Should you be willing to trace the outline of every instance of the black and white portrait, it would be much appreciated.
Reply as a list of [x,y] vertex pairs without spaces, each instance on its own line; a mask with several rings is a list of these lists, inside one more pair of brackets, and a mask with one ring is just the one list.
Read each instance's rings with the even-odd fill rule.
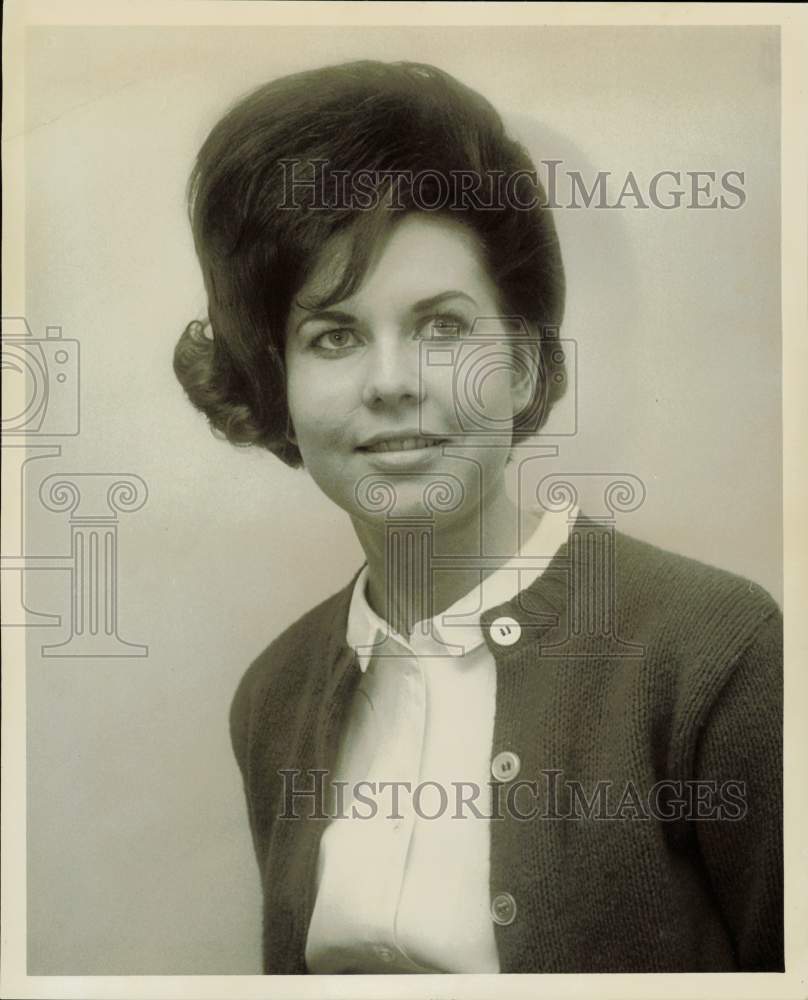
[[[133,997],[143,977],[321,976],[328,995],[385,995],[389,976],[409,976],[406,995],[460,995],[474,974],[556,976],[559,994],[584,973],[656,974],[645,995],[677,973],[771,973],[771,996],[792,973],[784,901],[784,608],[795,613],[784,578],[783,273],[781,254],[782,29],[777,23],[620,23],[577,24],[530,4],[513,23],[489,4],[415,11],[416,5],[355,5],[356,22],[305,4],[195,5],[139,24],[31,18],[20,32],[24,55],[14,177],[25,197],[6,223],[19,226],[24,267],[6,285],[3,313],[5,491],[20,508],[4,529],[4,643],[25,665],[16,742],[24,791],[24,969],[28,977],[118,977]],[[190,979],[181,995],[212,996]]]

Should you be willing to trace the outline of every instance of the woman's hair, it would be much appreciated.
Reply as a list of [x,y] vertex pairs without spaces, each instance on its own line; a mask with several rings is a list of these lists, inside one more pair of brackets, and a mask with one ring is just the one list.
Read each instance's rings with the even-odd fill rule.
[[408,211],[442,212],[472,229],[507,316],[523,318],[536,349],[536,397],[514,424],[513,442],[532,436],[566,385],[556,361],[548,372],[564,307],[564,273],[554,224],[531,159],[521,145],[506,135],[501,118],[487,100],[440,69],[424,64],[359,61],[295,74],[268,83],[236,103],[214,127],[199,152],[188,183],[189,214],[208,299],[208,320],[189,323],[175,348],[174,371],[192,403],[234,444],[260,444],[294,467],[302,464],[300,451],[290,438],[283,339],[290,308],[330,237],[345,233],[349,242],[347,265],[321,305],[341,301],[360,285],[379,240]]

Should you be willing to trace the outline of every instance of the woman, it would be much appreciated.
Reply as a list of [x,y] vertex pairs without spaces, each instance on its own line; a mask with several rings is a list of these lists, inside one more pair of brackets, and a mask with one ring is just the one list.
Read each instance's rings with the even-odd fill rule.
[[304,465],[321,490],[349,515],[368,562],[355,579],[284,632],[248,668],[232,701],[230,734],[243,778],[264,893],[264,966],[267,973],[697,971],[782,970],[781,727],[781,615],[771,597],[739,577],[639,542],[578,511],[515,510],[504,484],[507,461],[540,429],[565,385],[556,336],[563,314],[564,281],[558,240],[530,160],[483,98],[432,66],[360,62],[303,73],[272,82],[237,104],[214,128],[199,154],[190,185],[193,232],[208,294],[209,322],[188,326],[175,352],[175,369],[192,402],[233,442],[259,444],[291,465]]

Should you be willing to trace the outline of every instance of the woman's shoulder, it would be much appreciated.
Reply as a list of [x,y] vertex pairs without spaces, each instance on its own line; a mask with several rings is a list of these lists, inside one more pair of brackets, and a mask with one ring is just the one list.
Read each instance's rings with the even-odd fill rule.
[[679,692],[681,702],[693,706],[715,700],[731,679],[735,685],[746,683],[751,689],[765,677],[774,690],[782,681],[783,618],[781,608],[766,588],[742,575],[619,532],[614,532],[614,605],[619,631],[646,647],[655,666],[667,675],[672,689]]
[[[251,687],[272,675],[290,673],[298,676],[307,662],[323,656],[339,645],[344,634],[349,604],[355,577],[348,584],[303,614],[280,633],[260,652],[247,669],[241,682]],[[291,665],[295,666],[294,672],[285,670]]]
[[783,615],[777,602],[764,587],[742,575],[605,527],[612,553],[610,583],[616,635],[641,651],[622,661],[627,670],[614,672],[623,685],[627,676],[635,675],[638,690],[650,697],[658,733],[668,733],[665,755],[672,776],[688,776],[700,766],[706,775],[717,759],[714,771],[738,776],[750,747],[761,744],[760,753],[776,757],[781,713],[783,661]]
[[[566,588],[571,621],[600,615],[601,629],[646,652],[642,655],[648,669],[665,676],[669,685],[680,691],[717,689],[728,680],[742,659],[764,659],[773,673],[781,669],[782,615],[779,605],[765,587],[747,577],[617,530],[613,524],[582,515],[577,519],[568,541],[569,548],[560,560],[555,588]],[[596,645],[600,631],[596,628],[591,642]]]
[[237,756],[240,749],[235,745],[243,733],[245,740],[249,716],[272,696],[273,702],[280,705],[286,704],[297,695],[306,683],[310,683],[317,669],[335,659],[344,637],[347,614],[355,576],[346,586],[321,602],[301,616],[270,642],[254,659],[241,676],[231,703],[230,724]]
[[780,613],[779,605],[765,587],[741,574],[665,548],[620,531],[614,531],[613,570],[613,583],[617,605],[629,614],[633,609],[657,616],[665,612],[685,619],[690,625],[713,623],[718,620],[754,623]]

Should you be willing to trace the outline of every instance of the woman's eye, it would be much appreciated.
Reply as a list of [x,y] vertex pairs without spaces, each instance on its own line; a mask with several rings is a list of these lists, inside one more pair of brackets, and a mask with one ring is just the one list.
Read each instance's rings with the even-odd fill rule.
[[325,332],[316,337],[312,342],[312,346],[323,351],[338,351],[345,348],[355,346],[357,339],[354,333],[350,330],[344,330],[338,329]]
[[460,337],[468,331],[468,325],[462,317],[452,314],[440,314],[429,318],[423,325],[421,333],[434,338],[447,338]]

